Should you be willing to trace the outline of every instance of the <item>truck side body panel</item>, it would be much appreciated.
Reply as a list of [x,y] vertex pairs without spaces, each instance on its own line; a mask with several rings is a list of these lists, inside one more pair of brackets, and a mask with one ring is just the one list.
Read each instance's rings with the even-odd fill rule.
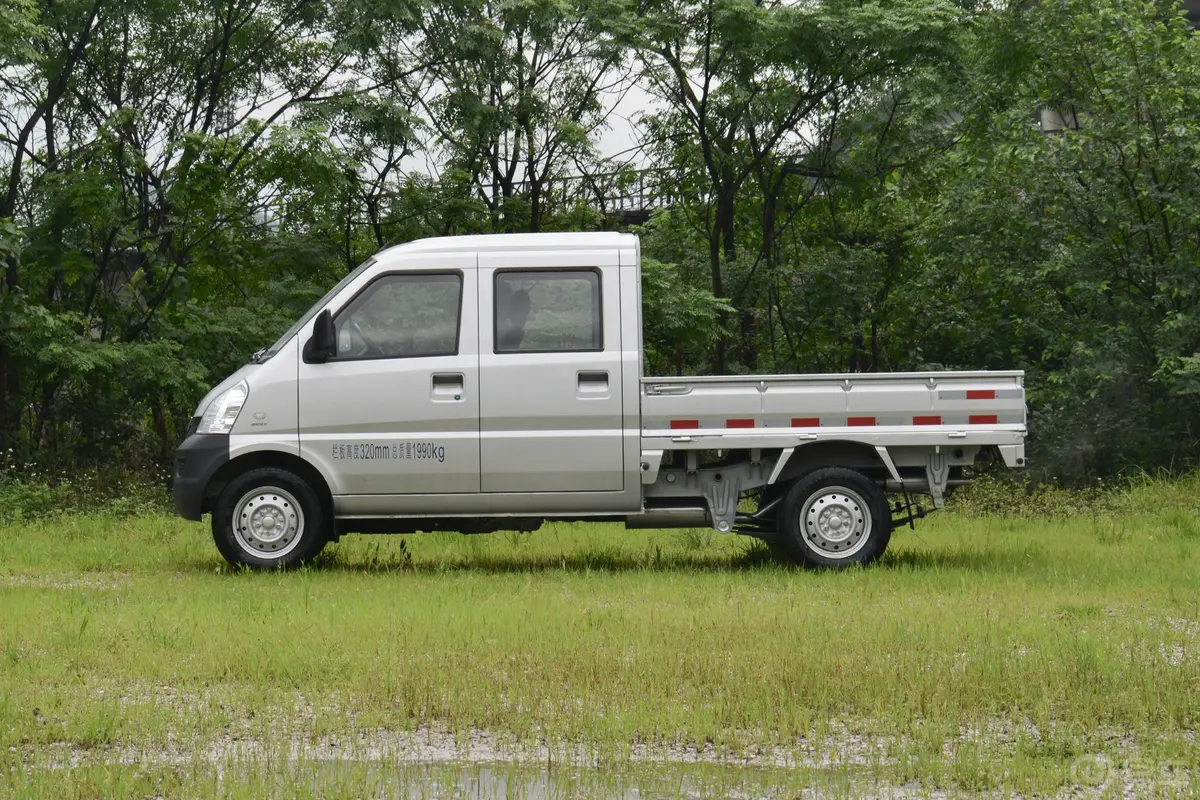
[[777,376],[739,376],[708,378],[647,378],[643,380],[643,429],[646,436],[657,437],[670,430],[728,431],[736,435],[791,431],[812,432],[825,429],[898,428],[914,433],[948,429],[985,431],[1001,426],[1025,426],[1025,406],[1021,372],[939,372]]

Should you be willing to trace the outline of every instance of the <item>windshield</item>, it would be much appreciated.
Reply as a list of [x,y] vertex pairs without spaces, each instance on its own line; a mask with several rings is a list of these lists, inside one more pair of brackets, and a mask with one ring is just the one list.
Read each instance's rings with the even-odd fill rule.
[[309,308],[283,335],[271,345],[255,354],[252,358],[252,362],[259,363],[275,355],[293,337],[342,290],[374,263],[376,259],[372,256],[347,275]]

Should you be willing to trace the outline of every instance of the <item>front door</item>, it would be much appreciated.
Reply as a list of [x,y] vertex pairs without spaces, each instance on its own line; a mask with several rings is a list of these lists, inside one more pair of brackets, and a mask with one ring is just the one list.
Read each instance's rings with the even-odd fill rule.
[[339,308],[333,309],[338,345],[338,355],[324,363],[298,363],[300,447],[309,461],[324,464],[334,477],[332,491],[336,495],[474,493],[479,491],[479,393],[477,303],[477,277],[474,254],[425,255],[412,268],[379,274]]
[[481,490],[486,493],[620,491],[624,488],[622,390],[618,251],[581,253],[534,251],[479,254]]

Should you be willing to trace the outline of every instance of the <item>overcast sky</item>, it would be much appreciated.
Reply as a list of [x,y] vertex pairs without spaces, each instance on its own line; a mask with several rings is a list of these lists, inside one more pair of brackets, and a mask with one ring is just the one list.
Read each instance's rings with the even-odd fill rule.
[[602,157],[626,160],[635,157],[639,139],[636,124],[639,116],[657,107],[658,99],[648,94],[639,84],[635,83],[622,95],[615,95],[611,98],[612,106],[608,119],[609,127],[598,136],[597,147]]

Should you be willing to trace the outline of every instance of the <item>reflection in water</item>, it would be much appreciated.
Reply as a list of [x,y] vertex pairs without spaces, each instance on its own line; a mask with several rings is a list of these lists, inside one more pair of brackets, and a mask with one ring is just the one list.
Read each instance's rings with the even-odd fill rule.
[[[836,775],[809,769],[793,770],[713,764],[625,764],[590,768],[549,764],[540,767],[499,762],[481,763],[439,763],[435,764],[337,761],[298,765],[319,788],[326,790],[336,787],[354,787],[356,792],[375,797],[435,798],[477,798],[481,800],[557,800],[569,798],[602,798],[616,800],[636,800],[678,798],[776,798],[860,796],[864,787],[859,784],[857,793],[852,789],[847,772],[838,771]],[[904,796],[893,791],[887,796]]]

